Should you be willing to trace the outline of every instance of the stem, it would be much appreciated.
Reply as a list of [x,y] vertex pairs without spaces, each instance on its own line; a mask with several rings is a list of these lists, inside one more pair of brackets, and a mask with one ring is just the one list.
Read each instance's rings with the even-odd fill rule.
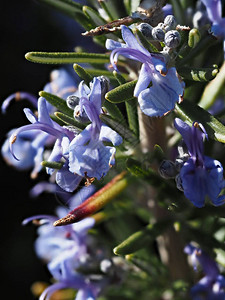
[[[157,241],[159,253],[162,261],[168,268],[171,276],[171,280],[183,279],[187,279],[189,273],[189,269],[186,257],[183,251],[184,246],[178,232],[175,231],[174,227],[169,227],[162,235],[158,236]],[[160,145],[162,149],[166,152],[166,140],[164,122],[164,118],[152,118],[145,115],[140,110],[138,111],[139,117],[140,139],[141,148],[144,153],[153,151],[154,144]],[[149,185],[147,187],[147,195],[149,206],[154,215],[154,222],[156,223],[169,218],[170,217],[168,212],[165,208],[159,207],[157,199],[157,190]]]

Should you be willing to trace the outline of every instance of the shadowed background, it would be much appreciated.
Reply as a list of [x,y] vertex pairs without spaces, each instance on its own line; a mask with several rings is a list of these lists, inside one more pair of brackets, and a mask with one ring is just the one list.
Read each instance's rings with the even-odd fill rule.
[[[32,0],[24,0],[20,1],[12,0],[0,2],[0,22],[1,40],[0,44],[1,74],[0,103],[8,96],[17,91],[26,91],[38,95],[38,93],[49,80],[49,72],[57,66],[35,64],[27,61],[24,57],[25,53],[31,51],[72,51],[77,44],[85,48],[88,43],[90,52],[99,50],[91,42],[89,38],[84,38],[80,34],[83,30],[74,21],[51,9]],[[49,280],[47,269],[36,256],[34,250],[34,242],[36,235],[36,228],[32,225],[22,226],[21,223],[24,218],[38,214],[53,214],[57,202],[54,195],[44,195],[36,199],[30,199],[29,190],[38,180],[34,181],[29,178],[29,172],[21,172],[14,169],[5,164],[1,156],[0,165],[1,203],[2,203],[1,216],[1,275],[3,276],[1,293],[8,299],[33,299],[30,287],[33,282]],[[4,142],[6,133],[11,129],[29,123],[23,112],[23,107],[31,107],[27,101],[11,104],[5,115],[0,115],[1,129],[0,144]]]

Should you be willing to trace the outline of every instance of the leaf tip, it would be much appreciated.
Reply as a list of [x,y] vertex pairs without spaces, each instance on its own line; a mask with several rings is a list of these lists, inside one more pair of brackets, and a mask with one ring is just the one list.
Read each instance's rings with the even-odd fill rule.
[[40,91],[39,94],[40,97],[44,97],[44,93],[46,93],[44,91]]
[[32,56],[32,52],[29,52],[25,54],[25,58],[29,61],[30,61]]
[[118,252],[118,247],[116,247],[113,249],[113,253],[116,255],[120,255]]
[[68,214],[68,215],[58,220],[53,223],[53,226],[58,227],[58,226],[62,226],[71,224],[75,222],[75,216],[71,214]]

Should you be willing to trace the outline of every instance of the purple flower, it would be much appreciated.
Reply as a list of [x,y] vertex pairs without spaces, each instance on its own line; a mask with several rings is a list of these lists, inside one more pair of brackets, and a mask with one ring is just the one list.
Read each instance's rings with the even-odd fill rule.
[[[31,177],[35,178],[42,168],[41,163],[43,159],[44,145],[49,146],[55,143],[55,138],[42,130],[39,125],[40,131],[33,128],[24,126],[19,129],[15,129],[8,134],[8,138],[3,145],[1,151],[4,158],[10,166],[11,165],[20,170],[24,170],[32,168]],[[68,95],[68,94],[76,91],[76,81],[70,76],[68,72],[63,69],[51,71],[51,81],[44,86],[44,91],[55,94],[65,99]],[[9,105],[14,99],[19,100],[26,99],[32,103],[34,107],[38,109],[39,123],[48,123],[51,127],[50,117],[46,117],[42,116],[53,112],[54,110],[53,106],[48,103],[44,105],[40,104],[41,107],[37,107],[38,105],[38,99],[34,96],[25,92],[19,92],[9,96],[2,104],[2,110],[4,114]],[[17,132],[16,144],[15,142],[13,149],[13,155],[10,151],[10,144],[9,139],[13,132]],[[32,119],[32,123],[36,122],[36,117],[31,115],[30,110],[25,109],[25,114]]]
[[102,111],[101,106],[101,82],[98,78],[94,78],[90,90],[82,81],[79,86],[79,96],[80,100],[79,105],[79,110],[75,110],[82,116],[86,115],[91,122],[82,132],[73,139],[69,146],[69,168],[70,172],[89,178],[95,177],[99,180],[106,175],[110,168],[115,162],[114,158],[116,150],[114,147],[104,145],[103,142],[109,142],[116,146],[122,142],[121,136],[107,126],[102,123],[99,116]]
[[[10,138],[10,150],[14,158],[19,161],[20,157],[17,158],[14,150],[14,146],[17,142],[17,137],[28,132],[32,135],[33,133],[33,140],[31,144],[32,148],[36,154],[34,158],[36,164],[34,169],[36,172],[40,170],[41,166],[41,162],[43,159],[43,155],[45,148],[48,144],[53,145],[51,144],[55,143],[52,151],[47,161],[54,162],[61,162],[62,160],[63,165],[61,169],[57,171],[55,175],[55,179],[58,185],[63,189],[70,192],[74,190],[79,184],[82,179],[79,175],[74,174],[69,171],[68,166],[68,157],[63,154],[68,152],[67,147],[70,141],[74,138],[74,134],[65,128],[62,127],[50,118],[49,113],[47,106],[46,100],[44,98],[40,97],[38,101],[38,118],[32,113],[30,109],[24,109],[26,115],[31,124],[23,126],[19,128],[14,131]],[[52,175],[54,171],[53,169],[47,168],[48,174]],[[21,148],[18,154],[23,153]],[[18,148],[21,144],[16,147]]]
[[222,18],[222,5],[221,0],[201,0],[204,5],[205,5],[208,15],[209,18],[212,23],[211,29],[213,33],[216,37],[221,38],[223,39],[224,47],[224,53],[225,51],[225,18]]
[[[72,288],[79,291],[76,296],[76,300],[95,299],[98,294],[105,283],[105,281],[102,277],[96,282],[92,282],[91,275],[84,275],[78,271],[78,268],[88,268],[89,261],[96,258],[90,256],[88,248],[89,240],[87,235],[87,231],[94,226],[95,220],[92,218],[87,218],[74,224],[60,227],[56,227],[52,226],[52,223],[67,213],[64,208],[60,207],[57,211],[58,217],[45,215],[34,216],[24,220],[23,224],[27,224],[29,221],[40,219],[39,224],[41,225],[38,229],[38,237],[35,244],[35,249],[38,256],[40,258],[46,263],[49,270],[56,282],[48,287],[41,295],[39,299],[49,299],[52,293],[60,289],[67,288]],[[88,188],[84,188],[76,194],[76,202],[79,197],[79,201],[84,201],[88,195],[92,192],[93,188],[89,187]],[[69,206],[73,205],[71,202]]]
[[185,161],[183,161],[180,171],[179,177],[184,194],[194,205],[200,208],[204,206],[205,202],[205,197],[208,196],[211,200],[214,205],[218,206],[223,204],[225,200],[225,195],[219,195],[221,191],[225,186],[225,182],[223,178],[223,168],[220,162],[209,157],[204,155],[203,139],[207,135],[205,131],[204,127],[196,122],[191,127],[181,120],[176,118],[174,123],[177,130],[179,131],[183,138],[188,150],[188,156],[185,156]]
[[[67,71],[63,69],[58,69],[60,70],[53,70],[50,74],[50,82],[45,85],[43,89],[46,92],[54,94],[63,99],[65,99],[72,93],[76,92],[77,88],[77,83],[74,79]],[[7,97],[3,102],[1,107],[2,111],[2,113],[6,113],[6,111],[9,106],[13,100],[18,101],[24,100],[28,100],[36,109],[37,107],[37,102],[38,98],[35,96],[27,92],[16,92]],[[49,103],[47,105],[50,113],[53,109],[52,104],[51,106]]]
[[141,109],[147,116],[162,116],[170,111],[174,109],[175,103],[182,100],[184,89],[184,83],[180,81],[174,67],[167,69],[165,59],[162,54],[149,53],[137,40],[131,32],[126,26],[122,25],[121,28],[122,36],[125,44],[108,39],[106,42],[106,49],[113,50],[110,57],[111,63],[115,70],[118,70],[116,65],[119,55],[122,55],[130,59],[138,61],[142,63],[142,65],[137,83],[134,92],[134,96],[138,97],[138,101]]
[[225,278],[220,274],[219,269],[217,265],[214,260],[213,260],[202,250],[190,244],[185,247],[184,252],[189,255],[190,255],[195,269],[196,269],[196,263],[199,262],[205,275],[198,283],[191,288],[191,295],[193,300],[205,299],[206,300],[225,300]]

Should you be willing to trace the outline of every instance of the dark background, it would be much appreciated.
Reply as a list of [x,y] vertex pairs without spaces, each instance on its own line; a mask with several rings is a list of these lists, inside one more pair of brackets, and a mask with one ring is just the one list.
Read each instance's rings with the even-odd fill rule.
[[[88,51],[96,51],[96,49],[88,38],[83,37],[79,34],[84,30],[76,24],[76,22],[51,9],[33,0],[0,1],[0,50],[1,72],[0,103],[9,95],[17,91],[27,91],[37,95],[38,93],[49,80],[49,72],[57,66],[36,64],[26,61],[24,54],[30,51],[72,51],[76,45],[89,46]],[[27,217],[38,214],[53,214],[55,206],[58,204],[51,195],[43,195],[35,199],[29,198],[29,191],[36,182],[29,178],[29,172],[20,172],[8,166],[0,156],[1,211],[0,215],[1,223],[1,251],[0,255],[1,263],[1,293],[7,299],[35,299],[29,289],[34,281],[48,281],[49,277],[45,267],[36,256],[34,250],[34,242],[36,235],[36,228],[32,225],[22,226],[21,222]],[[24,117],[23,108],[30,105],[27,101],[11,104],[5,115],[0,114],[1,129],[0,146],[4,141],[6,134],[10,129],[30,123]]]

